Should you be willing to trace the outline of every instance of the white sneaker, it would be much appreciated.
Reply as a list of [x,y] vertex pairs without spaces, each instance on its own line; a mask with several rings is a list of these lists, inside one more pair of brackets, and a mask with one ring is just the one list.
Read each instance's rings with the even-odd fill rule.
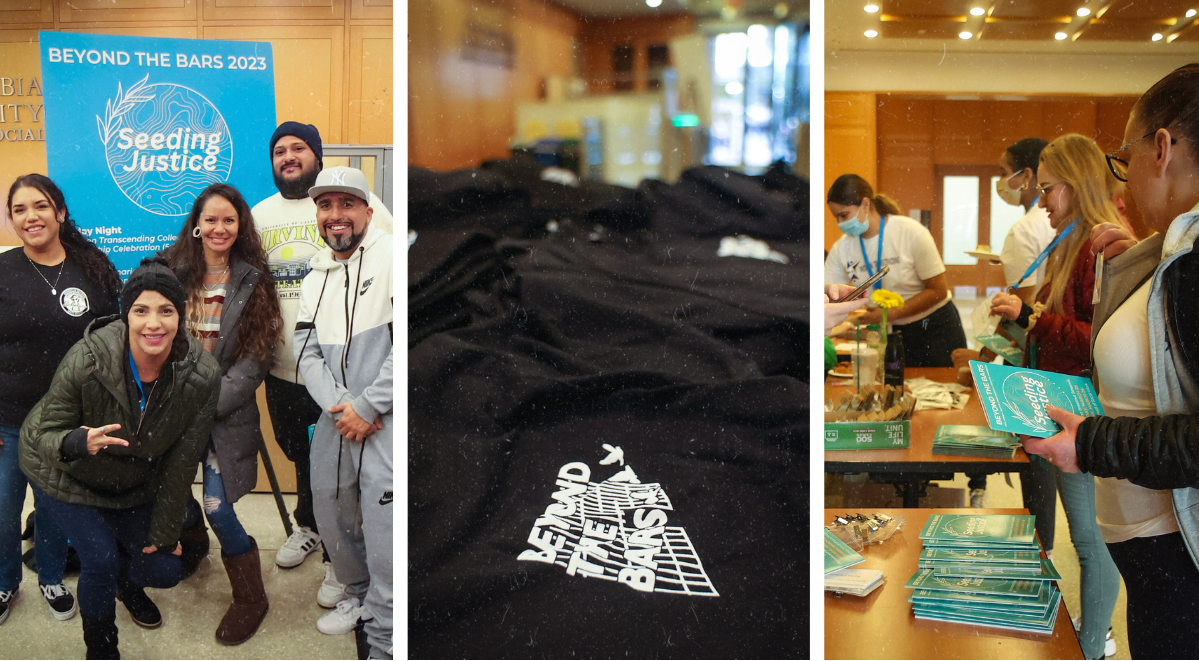
[[970,508],[986,508],[986,489],[970,489]]
[[322,616],[317,622],[317,629],[322,633],[329,635],[342,635],[353,631],[359,621],[368,621],[374,619],[365,605],[360,605],[357,597],[351,597],[338,603],[336,609]]
[[316,550],[321,542],[321,537],[309,528],[302,526],[297,526],[289,537],[278,550],[275,559],[277,566],[285,568],[293,568],[303,563],[307,556]]
[[[1110,657],[1115,656],[1117,649],[1112,628],[1109,626],[1105,640],[1104,657]],[[1081,628],[1081,614],[1072,618],[1072,622],[1077,636],[1080,632]]]
[[335,608],[339,603],[347,599],[345,591],[346,586],[338,581],[331,563],[325,563],[326,569],[325,577],[317,593],[317,602],[321,607],[329,609]]

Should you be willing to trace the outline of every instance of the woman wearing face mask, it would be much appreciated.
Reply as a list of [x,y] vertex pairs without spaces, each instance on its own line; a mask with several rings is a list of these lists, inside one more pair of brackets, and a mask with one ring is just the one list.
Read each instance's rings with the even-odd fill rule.
[[179,583],[181,570],[178,539],[199,457],[210,431],[220,390],[219,363],[178,328],[186,299],[178,281],[162,259],[147,259],[133,272],[120,294],[121,314],[97,319],[64,357],[46,393],[26,417],[20,434],[20,468],[32,485],[37,508],[55,520],[77,550],[82,565],[77,592],[88,659],[119,658],[114,596],[120,598],[136,619],[148,603],[143,587],[169,588]]
[[216,419],[202,462],[205,514],[222,548],[221,556],[232,586],[233,602],[215,632],[218,642],[230,645],[242,644],[256,632],[269,607],[263,585],[258,547],[238,519],[232,504],[252,489],[257,480],[258,450],[264,446],[255,392],[270,368],[282,321],[274,284],[249,207],[236,189],[225,184],[212,184],[199,195],[174,244],[163,253],[188,293],[187,331],[220,363],[222,377]]
[[[1110,198],[1115,182],[1095,141],[1081,135],[1071,134],[1056,139],[1041,151],[1038,178],[1039,204],[1046,210],[1056,235],[1046,250],[1045,280],[1031,306],[1012,293],[997,293],[992,300],[992,313],[1015,322],[1027,332],[1025,366],[1076,376],[1091,368],[1091,337],[1093,310],[1094,258],[1090,250],[1090,229],[1102,223],[1120,223],[1120,217]],[[1119,576],[1096,522],[1096,486],[1090,474],[1067,474],[1057,471],[1058,487],[1080,564],[1082,612],[1080,642],[1087,658],[1101,658],[1105,653],[1106,637],[1119,589]]]
[[[893,291],[904,298],[904,305],[888,311],[888,320],[902,333],[906,366],[911,367],[952,367],[952,350],[967,346],[960,317],[951,302],[943,264],[931,234],[919,222],[900,214],[896,203],[885,195],[875,194],[869,183],[855,173],[839,176],[828,191],[827,204],[844,235],[835,242],[826,259],[824,279],[826,284],[847,283],[854,286],[866,280],[884,266],[890,266],[890,272],[874,286]],[[862,324],[879,323],[882,311],[872,308],[859,319]]]
[[[47,391],[59,361],[82,336],[91,320],[118,312],[117,297],[122,283],[107,256],[81,234],[71,219],[61,190],[48,178],[37,173],[19,177],[10,187],[6,207],[8,219],[22,247],[0,254],[0,272],[5,273],[0,288],[0,350],[0,624],[7,620],[22,578],[20,517],[27,490],[25,477],[20,471],[18,459],[19,428],[30,410]],[[67,554],[67,540],[53,520],[37,508],[35,520],[35,552],[39,585],[55,619],[68,620],[77,612],[76,600],[62,581]]]
[[999,162],[1002,175],[996,183],[997,193],[1007,204],[1024,207],[1026,214],[1013,225],[1006,237],[1000,254],[1008,287],[1015,289],[1014,293],[1024,301],[1031,303],[1036,287],[1044,280],[1044,262],[1029,272],[1029,268],[1053,239],[1056,233],[1044,208],[1038,204],[1037,173],[1040,154],[1048,142],[1040,138],[1029,137],[1012,144],[1005,149]]
[[1199,658],[1199,643],[1192,631],[1199,614],[1199,573],[1194,549],[1199,548],[1199,428],[1199,309],[1193,296],[1199,276],[1199,185],[1199,64],[1189,64],[1172,72],[1152,86],[1133,106],[1124,135],[1124,145],[1107,156],[1113,175],[1125,180],[1146,225],[1157,232],[1138,244],[1128,230],[1113,222],[1094,229],[1094,247],[1105,255],[1101,301],[1094,316],[1094,378],[1099,399],[1107,415],[1085,419],[1050,406],[1047,411],[1064,431],[1047,439],[1025,439],[1025,449],[1050,459],[1065,472],[1084,471],[1096,475],[1096,515],[1104,538],[1127,587],[1128,638],[1132,658]]

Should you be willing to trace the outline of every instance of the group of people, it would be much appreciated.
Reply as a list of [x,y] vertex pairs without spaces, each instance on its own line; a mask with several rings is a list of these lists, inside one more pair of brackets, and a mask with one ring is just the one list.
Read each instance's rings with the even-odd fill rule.
[[[203,470],[202,510],[220,545],[233,600],[214,633],[218,643],[242,644],[257,631],[269,611],[257,543],[238,519],[233,504],[256,485],[258,455],[264,447],[256,391],[263,382],[275,437],[297,472],[296,527],[274,558],[280,567],[295,567],[322,547],[328,567],[315,599],[330,611],[315,623],[323,634],[355,633],[360,658],[392,658],[392,271],[391,216],[356,168],[324,167],[321,137],[314,126],[285,121],[270,138],[270,160],[278,193],[251,207],[234,186],[213,183],[198,196],[174,243],[122,280],[105,253],[79,233],[60,188],[40,173],[21,176],[9,188],[5,210],[21,246],[0,254],[0,374],[0,626],[14,608],[22,577],[20,517],[28,483],[34,493],[34,546],[39,587],[53,617],[65,621],[80,613],[88,659],[119,659],[115,601],[121,602],[137,625],[159,627],[163,617],[143,588],[171,588],[181,581],[184,527],[208,539],[202,524],[185,526],[198,465]],[[69,546],[77,552],[81,566],[76,598],[62,581]],[[264,250],[263,235],[287,236],[283,249]]]
[[[1072,133],[1049,142],[1031,137],[1012,144],[1002,154],[997,194],[1010,204],[1021,204],[1027,212],[1011,229],[1001,255],[1009,288],[992,296],[989,312],[1017,326],[1026,336],[1023,365],[1041,370],[1091,377],[1106,415],[1084,418],[1050,406],[1049,414],[1064,430],[1048,439],[1021,438],[1034,463],[1022,482],[1026,505],[1038,518],[1038,531],[1047,549],[1052,549],[1053,513],[1058,490],[1081,566],[1080,644],[1088,659],[1113,653],[1109,630],[1122,576],[1127,588],[1128,643],[1133,658],[1196,658],[1199,645],[1188,629],[1199,614],[1199,508],[1199,463],[1194,458],[1199,447],[1199,309],[1188,298],[1199,276],[1199,256],[1194,251],[1199,227],[1199,63],[1174,70],[1151,87],[1132,107],[1121,147],[1105,155],[1092,139]],[[839,300],[849,291],[839,283],[855,283],[880,264],[894,265],[882,284],[907,300],[896,316],[908,335],[934,338],[936,358],[918,364],[945,365],[954,349],[965,345],[957,315],[940,330],[914,329],[908,319],[928,317],[929,302],[945,295],[937,279],[944,270],[927,229],[893,212],[885,198],[845,186],[840,178],[829,192],[828,204],[846,235],[831,249],[826,271],[826,326],[864,303]],[[1137,238],[1123,214],[1125,196],[1134,202],[1151,235]],[[909,227],[917,237],[906,244],[881,239],[884,217],[890,227]]]

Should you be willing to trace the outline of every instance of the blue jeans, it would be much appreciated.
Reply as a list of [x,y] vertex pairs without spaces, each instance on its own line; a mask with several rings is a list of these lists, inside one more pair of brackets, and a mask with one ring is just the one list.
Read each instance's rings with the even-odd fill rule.
[[241,555],[252,550],[252,545],[248,535],[238,519],[231,503],[227,502],[221,475],[210,466],[208,460],[209,454],[214,452],[210,442],[203,457],[203,510],[222,548],[222,555],[229,557]]
[[[20,470],[18,458],[19,428],[0,422],[0,484],[0,591],[16,590],[22,580],[21,539],[21,514],[26,495],[27,478]],[[55,522],[38,508],[35,515],[35,551],[39,583],[43,585],[61,584],[67,555],[67,539]]]
[[153,506],[153,502],[124,509],[108,509],[59,501],[33,485],[36,509],[49,514],[69,537],[81,560],[81,572],[77,589],[80,614],[104,621],[114,620],[118,581],[127,581],[139,587],[169,588],[177,585],[181,578],[181,560],[167,549],[148,554],[142,551],[146,546]]
[[1105,640],[1119,592],[1120,574],[1101,535],[1096,519],[1094,477],[1087,473],[1066,473],[1055,468],[1058,486],[1069,527],[1071,538],[1079,558],[1081,583],[1080,592],[1082,623],[1079,639],[1085,659],[1103,658]]

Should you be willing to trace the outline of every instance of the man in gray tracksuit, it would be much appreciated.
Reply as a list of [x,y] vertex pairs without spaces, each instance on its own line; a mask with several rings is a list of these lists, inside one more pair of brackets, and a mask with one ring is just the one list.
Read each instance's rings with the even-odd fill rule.
[[392,340],[392,238],[370,224],[372,212],[366,178],[359,170],[343,167],[323,169],[309,193],[317,205],[317,228],[326,245],[310,262],[311,271],[303,280],[294,340],[300,372],[312,398],[324,410],[313,433],[310,455],[314,514],[338,579],[346,584],[347,599],[316,623],[320,632],[336,635],[347,633],[363,622],[371,658],[392,658],[392,511],[393,489],[392,443],[393,431]]

